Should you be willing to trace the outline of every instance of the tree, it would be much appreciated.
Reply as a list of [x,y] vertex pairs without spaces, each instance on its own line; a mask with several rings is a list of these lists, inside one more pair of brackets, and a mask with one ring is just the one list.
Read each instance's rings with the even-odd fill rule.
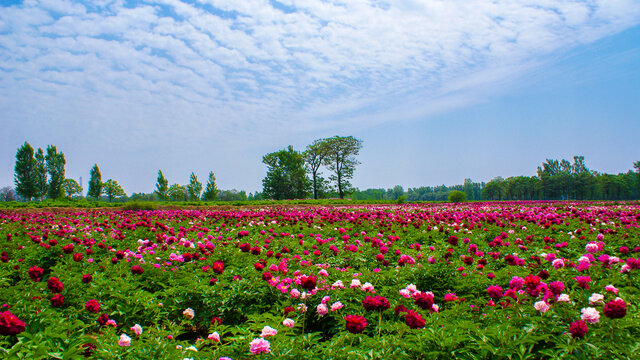
[[66,162],[64,154],[63,152],[58,153],[56,147],[56,146],[49,145],[47,148],[47,153],[45,157],[46,163],[46,168],[49,175],[48,197],[52,199],[56,199],[64,195],[62,188],[62,184],[65,178],[65,166]]
[[636,181],[637,193],[637,197],[640,198],[640,161],[637,161],[633,163],[633,166],[637,173]]
[[35,154],[34,178],[35,186],[36,191],[35,196],[40,199],[44,198],[45,195],[47,195],[48,189],[46,163],[44,152],[42,148],[38,148]]
[[307,170],[311,173],[314,199],[319,199],[320,193],[324,191],[322,178],[319,178],[319,168],[324,163],[325,159],[328,155],[329,149],[327,139],[319,139],[314,141],[310,146],[309,144],[302,155],[306,165]]
[[187,193],[186,187],[176,184],[174,184],[169,187],[167,193],[171,201],[186,201]]
[[37,193],[35,183],[34,170],[35,166],[34,151],[30,144],[26,142],[17,150],[16,157],[16,161],[14,171],[14,182],[16,186],[15,191],[16,189],[17,194],[21,196],[29,202]]
[[103,184],[101,178],[101,174],[97,164],[94,164],[94,167],[91,169],[90,174],[89,186],[87,196],[92,198],[99,199],[102,194],[102,190]]
[[83,190],[76,180],[72,179],[65,179],[62,184],[62,188],[67,198],[71,198],[75,196],[76,195],[81,195]]
[[450,192],[448,196],[448,201],[453,203],[457,203],[466,201],[467,197],[467,193],[464,192],[459,190],[455,190],[455,191]]
[[215,176],[213,172],[210,172],[208,178],[208,179],[205,190],[201,198],[205,201],[212,201],[216,200],[218,193],[218,189],[217,189]]
[[265,197],[277,200],[288,199],[299,199],[306,198],[309,192],[311,185],[304,168],[304,160],[301,154],[294,150],[292,146],[288,146],[288,148],[272,153],[267,154],[263,158],[263,163],[268,166],[267,174],[263,181],[263,192]]
[[8,186],[7,186],[0,189],[0,201],[6,202],[9,201],[14,201],[16,200],[16,196],[15,191],[12,187]]
[[164,201],[168,200],[168,191],[169,187],[168,185],[168,181],[164,176],[161,170],[159,170],[158,173],[157,181],[156,185],[156,189],[154,192],[158,197],[160,200]]
[[123,189],[117,182],[117,181],[110,179],[108,179],[104,184],[103,182],[103,187],[105,195],[107,195],[109,202],[111,202],[113,198],[121,197],[122,196],[126,196],[126,194]]
[[197,176],[192,172],[190,176],[190,182],[187,186],[187,191],[189,196],[189,200],[192,201],[197,201],[200,199],[200,195],[202,191],[202,183],[198,181]]
[[355,168],[359,163],[355,158],[362,147],[362,141],[351,136],[345,137],[335,136],[325,140],[328,148],[327,155],[324,160],[324,164],[335,174],[329,178],[336,183],[339,197],[344,198],[345,192],[351,191],[351,185],[347,180],[352,178]]

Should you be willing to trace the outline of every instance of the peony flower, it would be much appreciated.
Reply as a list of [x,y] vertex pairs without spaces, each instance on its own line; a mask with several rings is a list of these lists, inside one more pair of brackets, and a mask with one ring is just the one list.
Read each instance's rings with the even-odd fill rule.
[[368,295],[362,302],[364,308],[368,311],[383,311],[390,308],[389,301],[385,297],[381,296],[377,296],[373,297]]
[[424,292],[426,293],[415,293],[413,296],[416,305],[425,310],[430,310],[433,308],[434,302],[434,297],[433,293],[429,292]]
[[557,301],[560,302],[569,302],[570,300],[570,298],[568,294],[560,294],[558,297]]
[[139,324],[135,324],[134,326],[129,329],[135,332],[134,333],[138,336],[142,335],[143,329]]
[[118,342],[119,345],[124,347],[125,346],[130,346],[131,344],[131,338],[129,337],[125,334],[121,334],[121,335]]
[[145,271],[144,270],[141,266],[137,265],[133,265],[131,269],[132,274],[141,274]]
[[490,297],[495,300],[497,300],[501,298],[503,294],[503,290],[500,286],[496,285],[492,285],[487,288],[487,292]]
[[269,353],[270,351],[270,342],[261,338],[256,338],[250,342],[250,352],[255,355],[263,353]]
[[318,305],[317,305],[316,309],[319,316],[320,315],[322,317],[328,313],[328,308],[326,304],[322,303]]
[[331,306],[331,311],[334,312],[342,308],[343,306],[343,305],[340,301],[333,303]]
[[425,325],[425,321],[422,316],[418,313],[412,310],[408,310],[406,313],[405,318],[405,323],[412,329],[416,329],[423,328]]
[[561,294],[563,290],[564,292],[564,284],[560,281],[554,281],[550,283],[549,282],[548,287],[549,291],[555,295]]
[[188,308],[183,311],[183,316],[189,319],[193,319],[195,315],[194,310],[190,308]]
[[269,326],[265,326],[262,330],[261,336],[262,338],[270,336],[274,336],[277,334],[277,330]]
[[588,276],[578,276],[574,278],[580,287],[584,289],[590,289],[589,284],[591,282],[591,278]]
[[358,279],[354,279],[351,281],[350,288],[357,288],[361,287],[361,281]]
[[588,327],[584,320],[580,320],[571,324],[569,330],[573,338],[583,338],[586,334],[588,330]]
[[358,315],[348,315],[344,318],[346,322],[346,329],[350,332],[355,334],[362,333],[364,329],[367,325],[368,324],[366,320],[367,319],[362,316]]
[[100,309],[100,304],[97,300],[93,299],[89,299],[85,304],[85,309],[90,312],[93,313],[98,313]]
[[44,271],[45,270],[41,268],[36,266],[32,266],[28,271],[28,275],[31,280],[35,282],[39,282],[40,281]]
[[86,284],[86,283],[90,283],[92,280],[92,275],[88,274],[84,274],[82,277],[82,282]]
[[25,331],[26,327],[25,323],[21,320],[15,315],[9,311],[5,311],[0,313],[0,335],[10,336],[12,335],[16,335]]
[[549,310],[549,304],[544,301],[539,301],[534,304],[534,308],[539,311],[543,313]]
[[614,286],[612,285],[608,285],[606,286],[605,287],[605,291],[613,292],[616,296],[617,295],[619,290]]
[[295,321],[289,318],[286,318],[282,323],[283,325],[291,328],[295,325]]
[[62,307],[64,303],[64,298],[62,294],[55,294],[50,300],[51,305],[54,307]]
[[47,286],[51,292],[55,293],[61,293],[64,288],[63,284],[59,280],[57,277],[50,277],[47,282]]
[[604,295],[596,293],[595,293],[591,295],[588,300],[590,305],[603,304],[604,302]]
[[616,298],[616,299],[609,302],[605,304],[603,311],[606,317],[613,319],[623,318],[626,314],[626,305],[625,301],[620,298]]
[[598,323],[600,318],[600,314],[597,309],[590,307],[586,308],[581,309],[581,314],[582,312],[581,319],[583,320],[590,323]]
[[213,341],[217,343],[219,343],[221,340],[220,336],[218,332],[215,332],[208,335],[208,339]]

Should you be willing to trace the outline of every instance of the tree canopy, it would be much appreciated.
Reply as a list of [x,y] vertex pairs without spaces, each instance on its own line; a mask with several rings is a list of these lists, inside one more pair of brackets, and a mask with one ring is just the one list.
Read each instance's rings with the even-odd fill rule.
[[292,146],[288,146],[287,148],[279,151],[267,154],[263,158],[263,163],[268,166],[267,174],[263,181],[263,192],[265,197],[277,200],[288,199],[302,199],[307,197],[309,193],[311,185],[306,173],[304,166],[304,160],[302,156],[299,152],[294,150]]

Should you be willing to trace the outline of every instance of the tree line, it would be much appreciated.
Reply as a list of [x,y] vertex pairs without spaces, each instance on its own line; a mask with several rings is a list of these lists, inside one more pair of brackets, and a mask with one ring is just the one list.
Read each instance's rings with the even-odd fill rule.
[[[574,156],[573,161],[548,159],[539,166],[535,176],[496,177],[487,183],[465,179],[463,184],[450,186],[425,186],[405,189],[400,185],[387,189],[382,188],[361,190],[353,187],[350,181],[359,162],[356,158],[362,146],[362,141],[351,136],[336,136],[316,140],[301,152],[294,150],[292,146],[263,156],[262,162],[267,166],[262,192],[248,193],[244,191],[217,189],[215,174],[210,171],[204,187],[193,171],[186,185],[170,184],[159,169],[154,192],[150,193],[135,193],[128,197],[122,187],[113,178],[102,182],[102,175],[96,163],[91,170],[87,198],[123,201],[137,200],[150,201],[227,201],[301,199],[349,198],[359,200],[447,201],[451,193],[456,191],[464,193],[467,200],[621,200],[640,199],[640,160],[632,164],[635,171],[613,175],[588,169],[583,156]],[[7,187],[0,189],[0,201],[23,200],[35,200],[82,197],[83,188],[76,180],[65,178],[66,156],[53,145],[36,149],[26,142],[17,151],[14,172],[15,188]],[[323,171],[328,171],[328,177],[323,177]]]

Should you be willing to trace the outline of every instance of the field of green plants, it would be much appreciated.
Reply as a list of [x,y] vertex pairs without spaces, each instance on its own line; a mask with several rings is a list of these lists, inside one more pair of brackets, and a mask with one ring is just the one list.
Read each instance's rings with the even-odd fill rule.
[[51,212],[0,210],[0,358],[49,359],[287,359],[637,359],[640,351],[640,317],[637,304],[640,299],[640,207],[639,203],[536,202],[494,202],[490,203],[321,206],[258,206],[226,210],[105,210],[79,209]]

